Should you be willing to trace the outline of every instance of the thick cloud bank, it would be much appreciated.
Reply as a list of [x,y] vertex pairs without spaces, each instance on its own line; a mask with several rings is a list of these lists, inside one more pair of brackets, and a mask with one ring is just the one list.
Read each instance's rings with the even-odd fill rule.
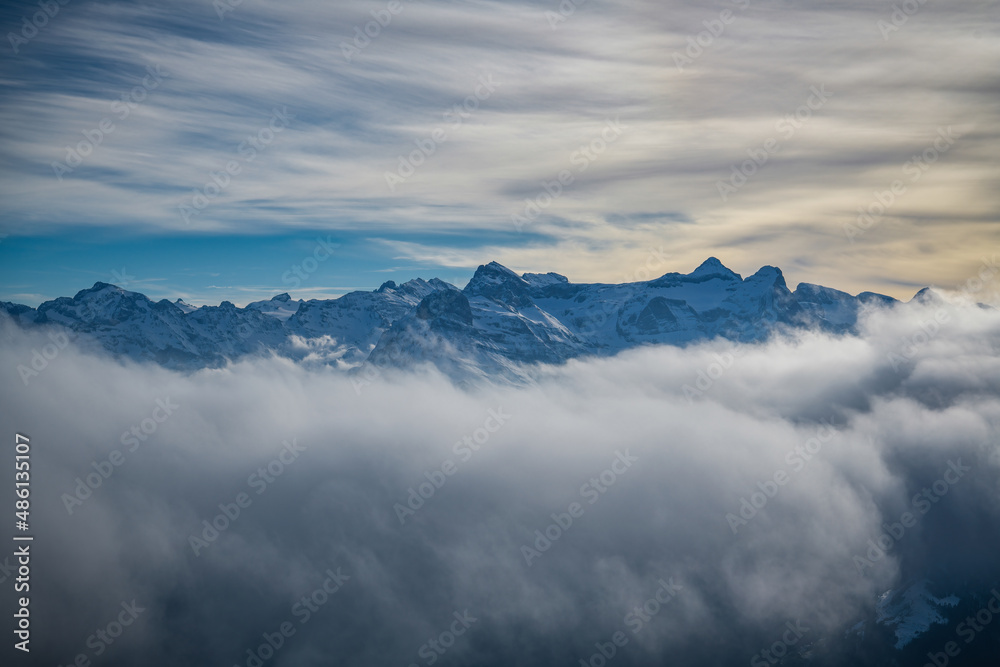
[[[580,665],[745,664],[783,642],[790,657],[810,647],[816,665],[848,660],[847,628],[872,616],[877,594],[927,576],[939,596],[1000,583],[1000,446],[1000,313],[986,308],[933,302],[919,308],[870,314],[862,338],[805,334],[747,347],[723,341],[685,349],[661,346],[539,370],[532,387],[462,390],[432,371],[397,376],[387,372],[364,386],[336,372],[302,369],[282,359],[251,361],[185,375],[152,366],[125,365],[4,324],[0,354],[3,438],[26,433],[32,442],[32,664],[71,664],[80,653],[100,665]],[[35,353],[51,359],[26,385],[16,367],[30,364]],[[13,456],[3,456],[2,479],[13,480]]]

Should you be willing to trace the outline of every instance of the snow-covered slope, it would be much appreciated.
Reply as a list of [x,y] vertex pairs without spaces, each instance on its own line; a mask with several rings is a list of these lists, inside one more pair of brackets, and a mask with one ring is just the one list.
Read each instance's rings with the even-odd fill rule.
[[583,355],[608,355],[643,344],[684,344],[719,337],[744,341],[761,340],[780,327],[813,327],[831,331],[851,331],[865,305],[894,303],[892,298],[866,292],[856,297],[833,289],[803,283],[792,293],[779,269],[767,265],[745,279],[711,257],[690,274],[670,273],[650,281],[622,284],[575,284],[555,272],[517,274],[495,262],[480,266],[463,290],[437,279],[415,279],[399,285],[390,280],[372,292],[354,292],[331,300],[296,300],[286,293],[239,308],[228,302],[196,308],[178,300],[153,302],[143,295],[101,282],[74,295],[43,303],[37,309],[1,302],[0,309],[22,326],[55,324],[83,334],[113,354],[179,368],[211,367],[248,354],[276,353],[298,359],[317,359],[349,368],[365,363],[405,367],[430,362],[454,377],[523,377],[525,364],[560,362]]
[[[245,308],[255,310],[263,314],[285,321],[296,313],[303,300],[293,300],[288,293],[283,293],[264,301],[260,301],[249,303]],[[189,308],[194,308],[184,303],[183,305]]]
[[876,622],[892,629],[896,638],[895,648],[899,650],[929,630],[933,624],[944,624],[948,622],[946,609],[955,607],[960,601],[958,597],[952,594],[941,598],[936,597],[928,591],[928,581],[922,580],[900,590],[889,590],[880,595],[876,607]]
[[[791,293],[779,268],[765,266],[746,280],[711,257],[690,274],[670,273],[651,281],[623,284],[573,284],[557,273],[519,275],[494,262],[480,267],[462,293],[464,301],[450,300],[448,308],[428,308],[430,315],[422,317],[413,312],[397,321],[380,339],[371,356],[372,364],[397,366],[432,361],[453,375],[499,375],[514,378],[523,374],[523,363],[555,363],[583,355],[607,355],[640,345],[655,344],[681,345],[717,337],[746,341],[762,340],[777,327],[813,327],[831,331],[849,331],[855,326],[860,309],[868,302],[893,303],[891,298],[873,294],[865,299],[827,288],[805,285]],[[471,312],[471,322],[454,316],[460,310]],[[437,305],[437,295],[427,296],[427,306]]]
[[131,292],[107,283],[97,282],[92,288],[78,292],[73,298],[63,297],[41,304],[38,309],[20,310],[15,320],[22,324],[54,324],[68,328],[98,342],[100,346],[114,354],[140,360],[148,360],[175,367],[215,366],[229,359],[280,347],[288,336],[280,321],[252,309],[239,309],[227,301],[217,306],[206,306],[194,309],[164,299],[156,303],[139,293]]

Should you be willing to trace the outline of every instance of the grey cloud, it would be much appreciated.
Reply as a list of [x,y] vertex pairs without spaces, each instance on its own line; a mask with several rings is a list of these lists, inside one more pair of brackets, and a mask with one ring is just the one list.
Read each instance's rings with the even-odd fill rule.
[[[950,320],[926,342],[913,336],[943,305],[931,302],[925,309],[870,314],[863,338],[802,335],[744,347],[719,342],[688,348],[660,347],[540,369],[536,385],[463,391],[432,372],[383,376],[357,393],[349,379],[333,371],[306,371],[277,358],[184,375],[149,366],[125,365],[67,347],[26,387],[15,370],[46,342],[5,325],[0,359],[4,429],[31,435],[35,545],[33,611],[39,659],[64,664],[86,648],[86,638],[133,598],[148,610],[101,659],[103,664],[245,664],[246,654],[287,619],[298,629],[268,664],[325,665],[332,659],[369,664],[427,664],[417,651],[465,610],[478,619],[441,659],[463,664],[577,664],[620,629],[630,638],[615,664],[746,663],[790,619],[809,625],[812,640],[837,645],[845,628],[870,614],[875,594],[929,572],[943,586],[997,581],[995,526],[1000,514],[996,491],[1000,462],[997,446],[999,321],[995,310],[949,306]],[[863,577],[851,559],[912,504],[910,498],[959,459],[972,470]],[[62,498],[116,449],[127,450],[123,438],[167,397],[178,406],[70,516]],[[726,517],[780,469],[792,478],[735,535]],[[291,613],[295,602],[322,585],[327,568],[351,577],[304,625]],[[252,501],[197,557],[189,539],[243,491]],[[683,588],[636,634],[625,619],[671,576]],[[584,511],[528,565],[523,550],[576,501]],[[275,459],[292,438],[305,449],[258,493],[249,476]],[[795,472],[786,456],[818,433],[823,419],[832,421],[837,433]],[[466,458],[456,448],[497,410],[511,417]],[[401,526],[395,507],[424,482],[445,480]],[[619,451],[637,459],[599,493],[580,488],[612,466]],[[707,387],[698,376],[731,353],[733,363]],[[435,477],[447,458],[458,468],[453,476]]]

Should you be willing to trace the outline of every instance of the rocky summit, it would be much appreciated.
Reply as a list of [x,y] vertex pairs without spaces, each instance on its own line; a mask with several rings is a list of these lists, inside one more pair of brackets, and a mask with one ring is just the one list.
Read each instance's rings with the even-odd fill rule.
[[357,291],[329,300],[296,300],[286,293],[239,308],[226,300],[218,306],[194,307],[179,300],[152,301],[142,294],[101,282],[76,294],[43,303],[37,308],[0,301],[0,310],[22,327],[58,326],[80,335],[82,341],[119,356],[185,370],[218,366],[249,355],[275,354],[301,361],[327,364],[347,370],[366,364],[407,368],[430,362],[454,378],[517,379],[536,363],[558,363],[581,356],[608,356],[636,346],[657,344],[682,345],[718,338],[744,342],[761,341],[780,329],[810,328],[847,333],[854,331],[862,308],[897,303],[893,298],[868,292],[855,296],[830,288],[804,283],[790,291],[780,269],[767,265],[745,279],[714,258],[709,258],[690,274],[668,273],[652,280],[624,284],[574,283],[556,273],[525,273],[520,275],[495,262],[480,266],[463,290],[438,279],[414,279],[399,285],[390,280],[373,291]]

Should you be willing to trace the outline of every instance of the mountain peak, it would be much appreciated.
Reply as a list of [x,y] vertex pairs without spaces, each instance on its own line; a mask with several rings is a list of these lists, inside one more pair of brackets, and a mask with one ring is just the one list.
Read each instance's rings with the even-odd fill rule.
[[122,296],[128,296],[145,298],[144,295],[137,293],[127,291],[120,287],[106,282],[99,281],[94,283],[93,287],[79,291],[73,298],[76,301],[92,296],[103,294],[112,294],[116,293]]
[[713,256],[707,259],[692,272],[688,276],[698,276],[717,275],[729,278],[737,279],[741,279],[740,275],[734,272],[722,264],[720,260]]
[[516,283],[526,284],[526,281],[511,270],[494,261],[484,265],[480,265],[477,269],[466,288],[489,285],[496,285],[506,283]]
[[182,310],[186,314],[198,310],[198,307],[192,305],[186,302],[183,299],[179,298],[172,303],[177,307]]
[[509,276],[515,278],[521,278],[515,272],[495,261],[492,261],[487,264],[479,267],[476,273],[481,271]]
[[433,278],[426,282],[432,286],[438,289],[456,289],[454,286],[438,278]]
[[550,272],[545,274],[537,273],[526,273],[522,274],[521,278],[533,286],[538,287],[546,286],[556,284],[568,284],[569,281],[567,277],[557,273]]
[[762,267],[755,273],[746,280],[749,281],[784,287],[787,287],[782,273],[780,269],[773,266],[767,265]]
[[933,287],[924,287],[913,296],[911,300],[917,303],[926,304],[937,304],[945,302]]
[[479,266],[474,275],[463,291],[470,296],[482,296],[511,306],[520,307],[531,304],[531,300],[528,294],[530,284],[526,280],[497,262],[492,262],[488,264]]
[[83,295],[102,292],[103,291],[117,291],[125,294],[125,290],[113,284],[100,281],[96,281],[91,288],[82,290],[78,292],[75,298],[78,298]]

